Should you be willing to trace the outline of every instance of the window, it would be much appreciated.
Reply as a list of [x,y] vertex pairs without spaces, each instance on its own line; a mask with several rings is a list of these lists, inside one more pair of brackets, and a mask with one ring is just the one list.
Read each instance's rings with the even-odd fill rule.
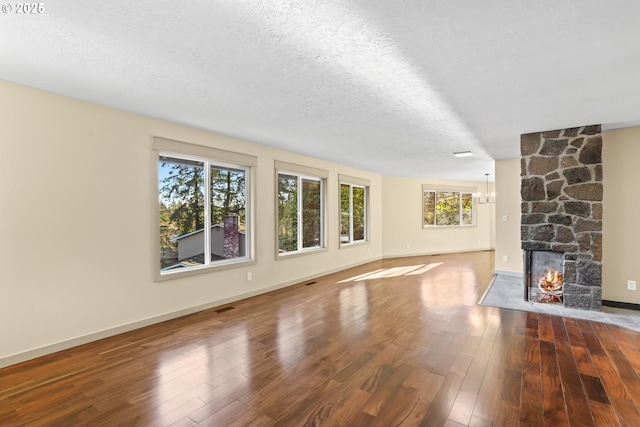
[[277,211],[278,255],[304,252],[324,248],[324,188],[327,172],[312,168],[280,162],[276,162],[277,188]]
[[368,239],[368,195],[369,181],[340,175],[340,241],[341,245],[367,241]]
[[207,268],[235,265],[240,262],[250,261],[252,257],[251,234],[250,186],[251,166],[255,164],[254,157],[220,150],[156,138],[153,142],[157,165],[158,232],[159,258],[157,278],[180,275],[187,271],[195,271]]
[[439,189],[433,189],[423,185],[423,227],[452,226],[469,226],[474,225],[474,204],[473,199],[474,189],[455,190],[443,188]]

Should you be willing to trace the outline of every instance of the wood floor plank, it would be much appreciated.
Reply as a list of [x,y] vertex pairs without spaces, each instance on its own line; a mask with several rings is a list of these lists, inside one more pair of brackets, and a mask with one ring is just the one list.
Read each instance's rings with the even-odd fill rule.
[[614,365],[621,378],[624,379],[624,385],[635,405],[640,408],[640,378],[629,361],[626,358],[623,353],[617,350],[610,350],[608,353],[613,362]]
[[486,376],[479,391],[472,413],[473,414],[472,418],[478,418],[487,421],[491,421],[494,419],[500,395],[501,380],[491,376]]
[[474,416],[472,416],[472,417],[469,424],[467,425],[470,427],[489,427],[493,426],[493,422],[485,419]]
[[539,321],[538,320],[538,314],[536,313],[527,313],[526,324],[526,328],[529,329],[536,331],[538,330]]
[[640,350],[632,343],[625,341],[618,341],[618,346],[621,351],[632,366],[636,374],[640,375]]
[[569,337],[570,345],[573,347],[579,347],[586,348],[587,346],[579,326],[577,320],[569,318],[564,318],[564,323]]
[[595,377],[581,374],[580,376],[582,380],[583,386],[586,392],[587,397],[589,400],[598,402],[609,405],[610,403],[607,394],[601,381],[599,377]]
[[578,322],[581,331],[586,344],[589,351],[592,356],[599,355],[606,356],[606,353],[603,347],[599,338],[592,327],[590,322]]
[[356,388],[348,392],[344,400],[338,404],[335,407],[331,414],[329,414],[325,421],[325,425],[332,426],[348,425],[348,421],[352,418],[353,414],[362,412],[361,409],[365,403],[371,396],[371,394]]
[[196,425],[194,421],[187,417],[184,417],[180,419],[169,425],[168,427],[192,427]]
[[502,381],[501,390],[499,398],[504,401],[512,404],[516,406],[520,404],[521,398],[521,394],[522,381],[523,377],[522,370],[516,372],[512,371],[506,371]]
[[406,421],[411,415],[411,409],[413,409],[418,400],[413,390],[403,386],[399,386],[380,409],[375,419],[371,425],[383,427],[394,425],[394,426]]
[[610,427],[616,427],[621,426],[620,421],[612,405],[598,402],[590,402],[590,409],[592,413],[595,426]]
[[556,352],[560,376],[565,393],[565,402],[567,414],[572,425],[577,425],[588,426],[593,425],[593,421],[590,412],[585,410],[588,406],[588,401],[577,366],[573,358],[573,354],[570,348],[556,348]]
[[551,321],[552,316],[545,314],[538,314],[538,333],[540,341],[547,341],[551,342],[554,341],[553,327]]
[[[523,364],[529,363],[530,364],[540,364],[540,348],[538,336],[535,332],[528,329],[525,337],[524,338],[524,356],[521,362]],[[515,366],[514,364],[514,369],[517,369],[517,362]]]
[[602,345],[604,349],[608,351],[611,350],[615,351],[619,350],[618,344],[615,338],[610,334],[609,329],[605,324],[597,322],[592,322],[591,326],[598,337],[598,339]]
[[454,364],[456,362],[456,358],[452,357],[452,355],[458,355],[460,351],[464,345],[464,341],[460,340],[456,340],[457,335],[454,335],[452,339],[449,343],[445,348],[436,364],[433,367],[433,372],[438,375],[447,375],[451,371]]
[[[445,377],[440,376],[431,372],[423,371],[421,372],[416,372],[408,377],[402,385],[402,386],[413,390],[413,395],[424,404],[428,407],[437,395],[445,380]],[[411,412],[415,412],[413,406]],[[421,415],[426,415],[426,412]]]
[[590,353],[588,349],[584,347],[573,347],[572,345],[571,349],[580,374],[598,377],[598,373],[597,369],[594,364]]
[[543,406],[542,397],[540,391],[525,383],[524,382],[521,393],[521,399],[519,411],[519,417],[520,425],[531,427],[543,425]]
[[333,376],[333,379],[340,382],[343,382],[353,375],[355,372],[367,364],[375,355],[373,352],[364,352],[359,355],[353,360],[348,362],[346,366],[345,366]]
[[[295,285],[234,303],[231,311],[207,310],[1,369],[0,374],[0,426],[119,426],[146,425],[181,427],[210,426],[347,425],[356,426],[530,426],[636,425],[640,419],[640,334],[614,325],[476,305],[493,276],[494,258],[493,251],[380,260],[315,279],[315,286]],[[422,268],[437,263],[438,268]]]
[[397,424],[398,427],[408,427],[420,425],[421,422],[429,408],[430,402],[425,402],[420,399],[416,399],[414,403],[407,411],[406,415],[402,418],[401,418]]
[[599,376],[605,388],[607,394],[610,399],[612,398],[617,399],[630,401],[631,398],[618,371],[616,369],[612,360],[611,360],[605,355],[596,354],[592,356],[599,373]]
[[640,413],[634,404],[629,400],[617,398],[611,398],[611,403],[619,420],[621,425],[626,426],[633,426],[638,425],[638,420],[640,420]]
[[226,426],[231,424],[231,420],[239,413],[243,412],[246,407],[243,403],[237,400],[234,400],[219,410],[213,413],[207,417],[196,424],[199,427],[211,427]]
[[293,401],[289,404],[280,406],[277,411],[272,417],[276,425],[322,425],[332,414],[347,398],[343,389],[342,384],[334,380],[330,380],[325,383],[315,388],[312,393],[297,401]]
[[370,398],[365,404],[363,408],[363,411],[375,417],[377,417],[383,407],[387,406],[387,404],[398,390],[403,382],[407,379],[410,374],[412,373],[413,369],[407,366],[400,366],[393,370],[393,371],[380,387],[373,392]]
[[459,374],[451,373],[445,379],[436,395],[431,403],[427,412],[419,425],[424,426],[443,425],[447,421],[449,414],[457,396],[463,381],[463,376]]
[[465,426],[469,424],[471,419],[476,401],[478,398],[478,394],[464,391],[459,391],[449,413],[448,419]]
[[507,402],[502,400],[498,400],[497,408],[495,417],[493,421],[493,425],[497,427],[507,427],[520,426],[519,404],[514,405],[510,402]]

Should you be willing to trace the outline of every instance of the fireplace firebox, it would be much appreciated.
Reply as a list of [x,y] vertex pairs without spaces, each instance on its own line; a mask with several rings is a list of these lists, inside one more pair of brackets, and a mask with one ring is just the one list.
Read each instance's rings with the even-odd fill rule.
[[564,252],[541,250],[524,250],[525,289],[524,296],[526,301],[542,303],[562,304],[564,268]]

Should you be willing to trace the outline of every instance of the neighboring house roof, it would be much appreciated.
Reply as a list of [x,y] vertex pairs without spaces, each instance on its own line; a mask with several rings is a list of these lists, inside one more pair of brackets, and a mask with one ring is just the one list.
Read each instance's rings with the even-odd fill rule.
[[198,263],[186,261],[182,262],[181,262],[162,268],[161,267],[161,271],[167,271],[172,270],[177,268],[181,268],[192,267],[197,265],[201,265],[203,263]]
[[[178,268],[192,267],[202,265],[204,265],[204,253],[203,253],[188,258],[180,261],[174,264],[161,268],[161,271],[167,271],[172,270]],[[212,253],[211,256],[211,260],[213,261],[222,260],[226,258],[219,256]]]
[[[200,233],[204,231],[204,227],[200,229],[180,236],[175,237],[170,240],[174,241],[177,241],[190,236]],[[210,227],[211,228],[223,228],[223,224],[215,224]],[[242,231],[238,231],[239,234],[246,234],[246,233]]]

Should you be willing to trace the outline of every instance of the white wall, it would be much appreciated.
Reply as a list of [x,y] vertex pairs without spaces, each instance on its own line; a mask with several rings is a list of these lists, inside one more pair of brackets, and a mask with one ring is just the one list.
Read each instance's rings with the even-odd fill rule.
[[640,304],[640,287],[635,291],[626,290],[626,280],[634,280],[640,284],[640,264],[639,260],[640,234],[639,220],[640,216],[640,169],[637,164],[640,157],[640,126],[612,131],[603,132],[603,246],[603,287],[602,292],[603,300]]
[[[281,287],[380,258],[406,255],[484,250],[494,247],[495,205],[477,205],[477,227],[428,230],[422,229],[422,184],[471,186],[484,190],[484,182],[456,182],[387,177],[237,139],[145,117],[0,81],[0,193],[3,199],[0,214],[0,358],[0,367],[100,338]],[[155,283],[154,217],[158,195],[153,193],[156,166],[151,153],[152,137],[155,136],[258,156],[255,197],[257,262],[250,266]],[[274,160],[329,170],[327,194],[328,231],[328,251],[276,261]],[[339,248],[339,194],[338,173],[370,180],[370,244]],[[252,272],[253,280],[247,281],[247,272]]]
[[513,274],[523,274],[523,256],[521,246],[520,230],[521,218],[521,197],[520,193],[521,181],[520,158],[515,159],[495,161],[496,181],[496,219],[495,270],[500,273]]
[[432,228],[422,229],[422,185],[427,184],[435,187],[439,185],[452,186],[473,187],[483,191],[486,186],[484,182],[450,181],[418,179],[414,178],[391,177],[383,176],[382,194],[383,204],[382,208],[383,230],[383,256],[387,257],[408,256],[420,254],[430,254],[494,249],[494,204],[476,204],[477,225],[473,227],[455,228]]
[[[0,193],[2,197],[0,222],[0,367],[80,343],[237,299],[380,258],[382,254],[381,176],[244,141],[108,108],[0,81]],[[152,194],[155,166],[151,152],[152,135],[258,156],[256,200],[256,265],[154,283],[153,216],[157,195]],[[275,261],[274,163],[275,159],[328,170],[328,251]],[[339,212],[338,173],[371,180],[370,244],[339,250]],[[247,272],[253,272],[253,281],[247,281]]]

